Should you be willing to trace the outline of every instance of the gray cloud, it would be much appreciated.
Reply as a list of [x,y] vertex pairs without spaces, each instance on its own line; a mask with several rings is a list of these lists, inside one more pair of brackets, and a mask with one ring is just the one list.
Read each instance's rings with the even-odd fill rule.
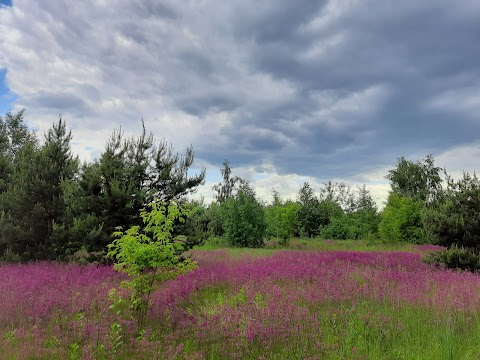
[[72,119],[74,136],[80,134],[76,147],[92,147],[97,154],[103,143],[87,135],[101,127],[102,133],[120,125],[128,132],[137,132],[142,117],[159,138],[166,138],[180,148],[193,143],[199,161],[212,165],[216,172],[223,159],[228,158],[236,166],[244,168],[270,165],[279,176],[291,174],[319,179],[368,177],[362,175],[395,163],[395,157],[447,153],[477,143],[480,123],[475,117],[479,109],[480,49],[477,45],[480,32],[480,4],[475,0],[464,0],[461,4],[445,0],[389,2],[376,0],[350,1],[187,1],[121,0],[112,5],[102,1],[81,1],[66,5],[63,1],[36,2],[16,0],[14,6],[0,9],[0,53],[0,68],[6,69],[8,87],[17,96],[16,107],[25,107],[36,127],[44,131],[61,112]]

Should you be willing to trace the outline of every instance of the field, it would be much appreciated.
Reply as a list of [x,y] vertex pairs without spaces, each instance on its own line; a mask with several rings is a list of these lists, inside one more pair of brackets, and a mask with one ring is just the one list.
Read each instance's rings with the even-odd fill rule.
[[137,329],[134,321],[110,310],[109,289],[118,286],[124,276],[105,266],[44,263],[0,266],[0,339],[1,359],[320,359],[480,359],[480,275],[442,270],[422,263],[421,256],[434,248],[405,246],[396,248],[369,245],[361,242],[303,241],[292,242],[291,249],[283,250],[270,243],[267,249],[253,250],[217,249],[212,245],[192,251],[192,257],[199,264],[196,270],[166,283],[154,295],[145,330]]

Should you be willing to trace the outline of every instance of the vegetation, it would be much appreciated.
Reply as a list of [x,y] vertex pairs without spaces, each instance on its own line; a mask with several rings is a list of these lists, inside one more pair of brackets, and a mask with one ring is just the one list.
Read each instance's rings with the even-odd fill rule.
[[397,167],[389,171],[386,177],[390,182],[392,192],[398,194],[399,196],[409,198],[415,201],[421,201],[428,205],[436,200],[441,190],[442,179],[440,175],[441,168],[434,166],[434,159],[432,155],[428,155],[423,162],[419,161],[415,163],[402,157],[398,160]]
[[[258,199],[251,184],[235,175],[226,159],[221,170],[222,181],[213,187],[215,201],[210,204],[187,197],[204,181],[205,171],[192,176],[187,173],[193,162],[193,148],[188,148],[183,156],[175,152],[169,144],[156,142],[143,126],[141,136],[125,139],[121,130],[114,131],[99,159],[81,164],[70,151],[72,136],[63,119],[52,125],[41,143],[23,121],[23,111],[0,118],[0,255],[6,264],[0,265],[0,345],[3,359],[146,359],[277,358],[378,359],[391,358],[480,359],[480,276],[480,181],[475,174],[454,180],[444,170],[444,180],[431,155],[416,163],[402,158],[387,175],[392,189],[385,207],[380,213],[366,186],[353,188],[346,184],[326,182],[319,190],[304,182],[295,200],[284,201],[274,189],[272,203]],[[20,265],[10,263],[30,260],[69,260],[91,264],[82,265],[48,261],[38,261]]]
[[392,192],[389,196],[387,204],[382,214],[382,218],[379,227],[379,235],[384,241],[392,243],[397,242],[401,242],[424,243],[424,230],[422,225],[421,214],[424,205],[421,201],[416,201],[411,198],[401,196],[394,192]]
[[300,207],[298,203],[291,201],[282,202],[277,192],[273,189],[273,204],[265,208],[266,233],[269,237],[273,237],[281,239],[281,245],[287,246],[290,238],[294,237],[298,231],[298,214]]
[[226,200],[222,205],[222,214],[225,237],[231,246],[248,247],[262,247],[266,229],[264,209],[255,197],[255,193],[249,185],[244,183],[235,196]]
[[30,260],[35,259],[71,259],[82,250],[90,260],[105,261],[107,245],[111,243],[111,235],[118,225],[126,229],[143,224],[139,213],[153,201],[186,201],[186,195],[194,191],[203,182],[205,175],[204,169],[198,175],[190,176],[187,171],[194,161],[193,148],[188,148],[184,155],[177,154],[171,146],[164,142],[157,144],[152,134],[147,134],[144,126],[140,137],[125,138],[120,130],[114,131],[99,159],[80,165],[78,160],[72,156],[70,149],[71,133],[67,130],[65,122],[61,119],[47,131],[42,146],[23,121],[23,111],[14,115],[8,114],[0,120],[1,135],[0,140],[0,239],[0,254],[7,254],[10,259]]
[[423,218],[424,223],[432,242],[445,246],[449,246],[456,245],[480,250],[480,219],[479,215],[480,203],[480,181],[477,177],[476,174],[472,175],[465,173],[462,178],[456,181],[448,177],[446,189],[442,193],[440,199],[432,206],[424,211]]
[[437,252],[433,252],[427,255],[424,260],[426,263],[433,264],[437,266],[442,266],[453,269],[460,270],[465,270],[473,272],[480,270],[480,252],[472,249],[456,246],[458,245],[454,245],[449,248],[442,251]]
[[329,252],[278,251],[266,256],[249,256],[264,249],[251,249],[239,256],[230,256],[226,250],[209,251],[195,250],[192,256],[198,263],[198,269],[167,282],[151,296],[151,305],[142,331],[127,317],[110,312],[106,289],[117,286],[125,278],[107,266],[83,266],[41,262],[18,266],[6,265],[0,267],[1,284],[0,299],[3,305],[0,310],[0,346],[5,359],[79,359],[84,358],[107,359],[210,359],[235,357],[245,359],[272,358],[282,359],[305,358],[350,359],[384,359],[395,358],[434,359],[478,359],[480,335],[480,280],[479,275],[446,271],[421,263],[421,252],[360,252],[336,251],[333,244]]
[[[183,243],[173,241],[172,234],[175,220],[183,222],[186,215],[185,209],[173,203],[166,205],[162,203],[151,203],[149,211],[141,211],[140,215],[143,222],[143,227],[134,226],[124,232],[120,229],[113,234],[117,238],[108,246],[109,250],[108,256],[112,257],[115,261],[114,269],[127,273],[130,279],[121,282],[121,287],[131,290],[128,306],[136,315],[139,327],[143,328],[152,293],[164,282],[192,269],[194,264],[188,259],[183,259],[177,254],[184,250]],[[114,307],[118,310],[123,310],[126,301],[113,289],[110,294],[114,301]]]

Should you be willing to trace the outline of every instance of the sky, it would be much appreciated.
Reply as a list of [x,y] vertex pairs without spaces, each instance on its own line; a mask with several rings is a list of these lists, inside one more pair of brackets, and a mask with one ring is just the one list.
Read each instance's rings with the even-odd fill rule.
[[208,201],[211,197],[211,187],[220,180],[220,169],[224,159],[229,159],[234,173],[253,182],[259,195],[268,201],[273,186],[285,198],[294,198],[302,183],[308,181],[317,191],[326,180],[343,181],[353,186],[366,183],[380,207],[388,195],[389,186],[385,176],[402,155],[411,160],[420,160],[433,153],[437,164],[455,175],[480,169],[480,2],[476,0],[453,1],[449,0],[333,0],[329,1],[243,0],[220,1],[206,0],[177,1],[141,0],[118,0],[48,1],[14,0],[0,4],[0,52],[0,112],[24,110],[27,123],[41,135],[61,116],[73,132],[72,150],[88,162],[100,155],[113,129],[121,127],[127,135],[140,134],[142,119],[158,140],[168,140],[179,152],[192,145],[195,152],[195,169],[207,168],[206,184],[197,191]]

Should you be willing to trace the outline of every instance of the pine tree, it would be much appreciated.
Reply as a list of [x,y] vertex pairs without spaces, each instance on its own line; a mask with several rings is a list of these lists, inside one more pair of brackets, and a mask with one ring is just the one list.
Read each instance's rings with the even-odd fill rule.
[[[57,256],[51,240],[55,223],[63,221],[66,211],[63,195],[62,182],[66,179],[72,178],[76,172],[77,162],[71,155],[70,150],[71,133],[66,131],[65,123],[60,119],[58,123],[53,125],[45,135],[45,143],[39,148],[34,141],[28,140],[28,136],[23,136],[23,140],[12,136],[12,145],[11,152],[14,157],[11,184],[2,196],[3,211],[1,220],[2,224],[0,236],[3,240],[4,250],[7,246],[13,252],[18,254],[25,260],[34,259],[53,258]],[[20,140],[24,143],[19,146]]]
[[[186,195],[195,191],[198,186],[203,183],[205,175],[204,168],[199,174],[190,176],[187,171],[193,163],[194,157],[193,149],[189,147],[183,155],[174,151],[172,146],[163,141],[157,145],[152,133],[147,133],[143,125],[141,136],[125,139],[122,130],[115,130],[106,144],[106,148],[99,159],[90,164],[83,164],[78,180],[67,185],[69,204],[75,215],[67,228],[70,238],[73,239],[71,252],[83,245],[90,251],[98,252],[104,250],[111,241],[111,234],[119,225],[126,229],[141,223],[138,213],[152,202],[169,202],[173,200],[181,200]],[[82,237],[86,242],[82,244]]]

